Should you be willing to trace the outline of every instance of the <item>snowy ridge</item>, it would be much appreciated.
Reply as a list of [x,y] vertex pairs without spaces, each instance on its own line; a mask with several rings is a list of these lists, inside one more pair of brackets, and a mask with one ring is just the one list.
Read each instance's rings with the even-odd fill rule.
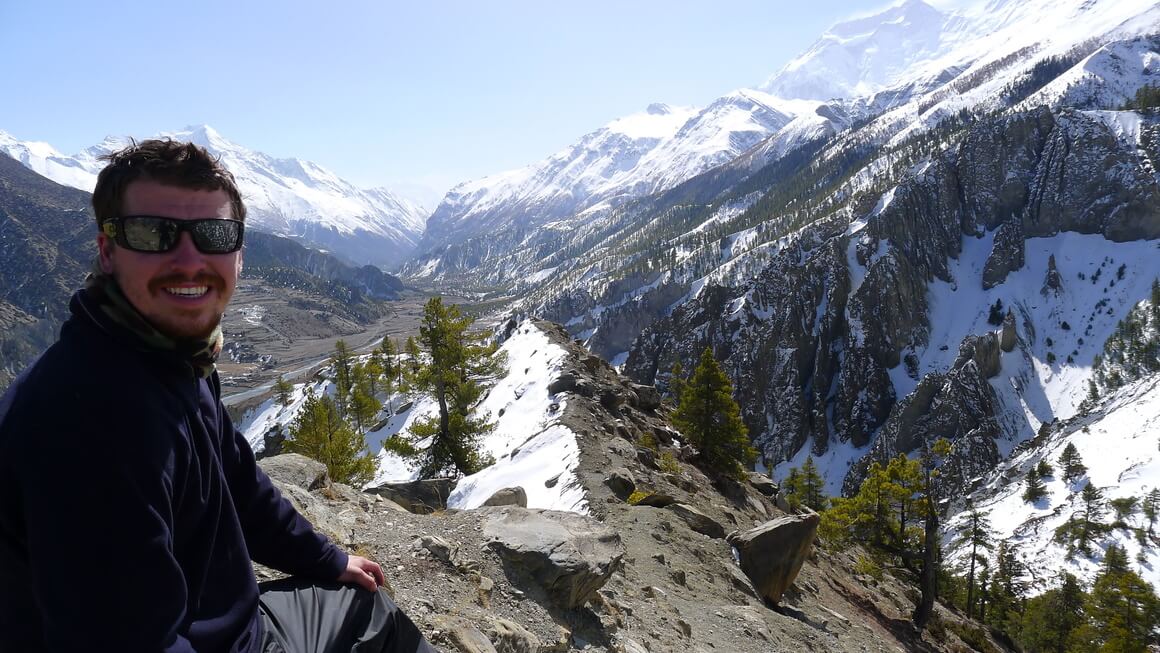
[[[524,226],[537,226],[568,217],[611,200],[613,206],[624,200],[663,191],[699,173],[732,160],[789,124],[799,113],[815,109],[818,102],[788,102],[759,91],[741,89],[719,99],[703,110],[654,104],[647,111],[613,121],[569,147],[536,164],[455,186],[432,215],[420,249],[427,252],[442,244],[461,242],[517,222]],[[411,273],[422,275],[438,268],[417,266]]]
[[[157,135],[197,143],[222,160],[235,177],[248,209],[248,222],[260,230],[296,239],[314,247],[328,250],[357,263],[393,268],[412,252],[424,227],[426,215],[424,209],[382,188],[366,190],[358,188],[317,164],[297,159],[278,159],[247,149],[224,138],[209,126],[203,125]],[[110,138],[72,157],[64,156],[45,143],[22,142],[0,131],[0,149],[20,161],[27,167],[59,183],[91,192],[96,182],[96,175],[104,165],[97,157],[127,146],[127,139]]]

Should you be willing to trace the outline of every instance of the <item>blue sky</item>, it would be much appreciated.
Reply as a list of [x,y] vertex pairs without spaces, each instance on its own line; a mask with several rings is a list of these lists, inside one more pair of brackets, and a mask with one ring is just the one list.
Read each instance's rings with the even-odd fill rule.
[[310,159],[362,186],[424,184],[442,191],[454,183],[521,166],[543,158],[617,117],[640,111],[653,102],[702,106],[736,88],[757,86],[812,43],[831,23],[888,6],[889,0],[815,0],[805,3],[774,0],[523,2],[250,1],[146,2],[37,1],[0,3],[0,82],[5,90],[0,109],[0,128],[23,140],[42,140],[72,154],[110,135],[141,137],[194,124],[208,123],[232,141],[272,155]]

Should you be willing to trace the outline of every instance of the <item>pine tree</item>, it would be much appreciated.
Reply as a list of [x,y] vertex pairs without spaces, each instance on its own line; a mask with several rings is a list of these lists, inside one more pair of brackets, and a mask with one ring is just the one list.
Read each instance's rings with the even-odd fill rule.
[[912,621],[917,628],[923,629],[933,613],[934,605],[938,595],[938,566],[941,555],[938,534],[939,530],[938,499],[941,492],[939,481],[939,469],[951,452],[951,446],[947,440],[939,438],[930,449],[925,448],[921,457],[923,479],[921,488],[922,494],[921,508],[924,516],[922,555],[922,568],[919,580],[920,590],[920,599],[912,616]]
[[1148,493],[1145,499],[1143,506],[1143,513],[1148,522],[1147,531],[1149,535],[1153,534],[1154,524],[1160,511],[1160,488],[1155,488]]
[[328,396],[317,397],[309,391],[301,410],[291,426],[289,436],[283,446],[287,452],[298,453],[323,463],[333,481],[360,488],[372,480],[376,471],[376,459],[366,450],[365,439],[351,427],[342,416],[335,401]]
[[1067,483],[1073,483],[1087,473],[1087,469],[1082,462],[1079,452],[1072,442],[1068,442],[1060,456],[1059,463],[1062,470],[1063,478]]
[[1021,643],[1026,650],[1047,653],[1067,653],[1072,647],[1076,632],[1084,622],[1085,616],[1084,612],[1085,594],[1076,577],[1066,572],[1060,571],[1060,586],[1029,600],[1022,618]]
[[1033,467],[1029,469],[1025,479],[1026,485],[1022,498],[1026,503],[1034,503],[1047,495],[1047,490],[1036,468]]
[[292,401],[293,386],[280,374],[274,383],[273,388],[277,404],[285,407],[290,405]]
[[1036,466],[1036,473],[1041,479],[1052,476],[1054,473],[1054,468],[1048,460],[1045,458],[1039,461]]
[[1089,481],[1085,486],[1081,494],[1084,506],[1080,516],[1079,541],[1078,549],[1086,555],[1091,553],[1089,545],[1094,537],[1106,530],[1100,521],[1105,511],[1103,494],[1096,486]]
[[817,512],[824,510],[828,500],[824,492],[824,480],[821,476],[816,464],[811,455],[807,457],[801,468],[794,467],[789,470],[786,478],[782,480],[780,485],[783,495],[793,510],[797,510],[800,506],[804,505]]
[[353,360],[353,355],[344,340],[340,339],[335,342],[335,352],[330,361],[334,369],[336,392],[336,404],[345,416],[346,403],[353,386],[352,372]]
[[368,365],[355,364],[352,370],[352,378],[353,386],[348,399],[348,413],[353,420],[359,433],[364,435],[382,408],[382,404],[376,397],[374,392],[372,370]]
[[1139,510],[1139,500],[1135,497],[1119,497],[1112,500],[1107,504],[1111,506],[1115,514],[1114,522],[1111,527],[1126,529],[1129,527],[1127,523]]
[[1085,643],[1102,651],[1143,651],[1157,640],[1153,634],[1156,627],[1160,622],[1160,604],[1151,586],[1137,574],[1128,568],[1127,557],[1120,547],[1113,545],[1108,548],[1104,566],[1093,585],[1086,611],[1091,623],[1086,632]]
[[825,509],[827,500],[824,490],[824,481],[811,455],[808,455],[802,466],[801,473],[802,479],[801,483],[802,499],[803,503],[813,510],[819,512]]
[[[438,416],[415,421],[410,428],[415,441],[431,438],[431,444],[421,451],[420,476],[426,478],[448,473],[473,474],[492,462],[479,448],[479,440],[494,427],[488,416],[472,417],[472,410],[483,393],[483,381],[501,374],[506,363],[496,352],[497,346],[490,342],[490,334],[468,332],[474,320],[462,314],[456,305],[443,305],[441,297],[434,297],[426,303],[419,335],[428,356],[413,374],[413,384],[418,388],[433,395],[439,407]],[[421,357],[414,355],[411,360],[418,361]]]
[[1018,635],[1026,584],[1022,579],[1026,568],[1006,540],[999,543],[996,553],[995,569],[991,584],[990,597],[991,610],[988,623],[1012,635]]
[[967,582],[968,592],[966,608],[968,618],[972,618],[975,599],[975,571],[977,563],[987,565],[987,559],[980,551],[989,551],[994,548],[991,532],[991,526],[988,513],[981,513],[972,507],[969,515],[965,538],[971,549]]
[[796,511],[802,503],[802,481],[800,469],[796,467],[791,467],[787,475],[780,484],[780,490],[787,503],[792,511]]
[[409,372],[413,375],[418,374],[421,366],[421,351],[418,343],[413,336],[409,336],[405,342],[404,352],[408,360]]
[[675,361],[672,367],[669,379],[669,386],[668,388],[674,402],[679,405],[682,393],[686,382],[683,367],[679,361]]
[[745,471],[756,459],[756,451],[749,443],[747,429],[741,419],[739,407],[732,397],[732,384],[714,358],[710,349],[706,348],[695,371],[683,390],[680,404],[672,416],[673,423],[698,450],[706,468],[736,478],[742,478]]

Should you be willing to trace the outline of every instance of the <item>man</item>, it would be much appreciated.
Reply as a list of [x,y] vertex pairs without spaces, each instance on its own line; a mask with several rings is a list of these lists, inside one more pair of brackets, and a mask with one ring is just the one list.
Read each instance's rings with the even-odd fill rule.
[[[215,360],[222,347],[221,319],[241,272],[245,209],[232,176],[200,146],[163,140],[148,140],[109,155],[92,197],[99,230],[97,268],[70,303],[71,316],[56,343],[16,380],[0,402],[0,652],[58,651],[165,652],[434,651],[411,622],[376,586],[384,582],[377,563],[341,551],[314,530],[273,487],[222,406]],[[257,587],[250,560],[293,574],[294,578]]]

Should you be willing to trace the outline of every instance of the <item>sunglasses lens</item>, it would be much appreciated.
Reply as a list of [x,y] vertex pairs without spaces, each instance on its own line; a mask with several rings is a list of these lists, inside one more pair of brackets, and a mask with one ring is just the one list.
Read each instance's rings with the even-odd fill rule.
[[190,230],[197,248],[204,253],[227,253],[235,251],[240,248],[242,228],[241,223],[230,220],[206,220],[195,223]]
[[178,243],[182,231],[189,231],[197,249],[205,254],[221,254],[234,252],[241,248],[243,240],[243,226],[241,222],[223,219],[181,220],[151,216],[130,216],[119,219],[120,225],[118,242],[129,249],[141,252],[155,253],[171,251]]
[[161,218],[149,217],[133,217],[121,219],[121,231],[124,243],[129,249],[144,252],[159,252],[168,251],[176,244],[179,231],[174,221]]

